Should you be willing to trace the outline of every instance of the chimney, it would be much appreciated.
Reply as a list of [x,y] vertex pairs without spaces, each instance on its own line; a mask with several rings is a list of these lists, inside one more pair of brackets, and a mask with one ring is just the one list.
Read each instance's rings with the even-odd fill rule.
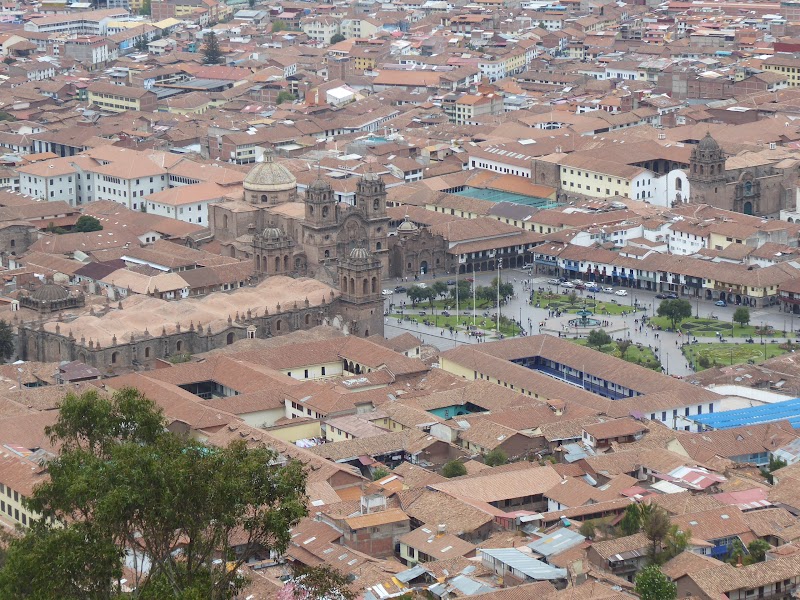
[[437,528],[437,538],[442,537],[446,532],[446,524],[439,524]]

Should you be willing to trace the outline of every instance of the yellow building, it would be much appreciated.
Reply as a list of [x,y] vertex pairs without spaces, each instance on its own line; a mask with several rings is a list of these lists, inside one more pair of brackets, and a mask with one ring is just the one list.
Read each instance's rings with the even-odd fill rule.
[[788,82],[788,87],[795,87],[800,86],[800,60],[792,54],[784,53],[778,53],[763,61],[762,66],[764,70],[782,75],[786,77]]
[[567,193],[574,192],[588,196],[604,198],[616,195],[636,199],[645,199],[652,198],[656,185],[657,175],[642,168],[583,156],[568,155],[560,161],[559,172],[561,189]]
[[321,423],[317,420],[308,419],[304,420],[285,424],[266,429],[270,435],[284,441],[292,443],[302,439],[309,439],[322,437]]
[[120,113],[128,110],[146,112],[154,112],[157,107],[157,95],[149,90],[127,86],[121,86],[95,81],[87,89],[89,102],[104,111]]
[[24,505],[24,499],[31,497],[34,487],[40,483],[47,481],[47,471],[32,459],[9,453],[0,460],[0,514],[5,521],[24,527],[29,526],[33,520],[38,519],[38,514],[31,511]]

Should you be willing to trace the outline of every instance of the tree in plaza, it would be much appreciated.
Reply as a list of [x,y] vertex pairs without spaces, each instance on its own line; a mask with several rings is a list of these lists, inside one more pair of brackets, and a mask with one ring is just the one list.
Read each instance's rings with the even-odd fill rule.
[[472,290],[470,282],[463,280],[459,280],[456,286],[451,287],[449,290],[449,296],[454,302],[456,299],[456,289],[458,289],[458,296],[459,300],[465,302],[469,298],[471,299],[472,294]]
[[624,339],[616,343],[619,352],[622,359],[625,359],[628,350],[633,342],[629,339]]
[[733,321],[740,324],[742,328],[750,322],[750,313],[749,308],[745,307],[740,307],[735,310],[733,317]]
[[671,322],[672,330],[676,329],[676,325],[685,319],[691,317],[692,313],[692,307],[689,301],[682,299],[666,299],[661,302],[657,310],[658,316],[669,318]]
[[485,459],[485,464],[491,467],[499,466],[508,463],[508,457],[506,453],[500,448],[495,448],[486,454]]
[[577,292],[576,292],[573,288],[568,295],[568,300],[570,304],[574,304],[577,302],[578,296]]
[[637,534],[641,529],[641,521],[642,515],[638,504],[632,504],[627,507],[623,518],[620,522],[620,530],[627,536]]
[[[301,463],[277,464],[275,453],[264,447],[248,448],[246,440],[236,440],[226,447],[208,447],[186,436],[168,431],[160,409],[136,390],[127,387],[107,399],[94,390],[80,395],[68,394],[61,403],[58,420],[45,431],[60,454],[47,464],[49,481],[38,485],[24,505],[39,517],[22,536],[9,544],[6,563],[0,572],[0,598],[48,600],[103,600],[119,598],[150,600],[165,598],[224,600],[236,597],[246,582],[240,573],[240,567],[258,555],[284,552],[290,540],[289,530],[306,514],[305,474]],[[243,537],[234,551],[230,540]],[[123,592],[123,577],[133,592]]]
[[666,577],[657,565],[652,565],[640,570],[635,579],[635,590],[642,600],[675,600],[677,593],[677,585]]
[[211,65],[218,64],[222,58],[222,54],[216,34],[213,30],[205,34],[203,50],[204,58],[204,63]]
[[442,475],[447,478],[459,477],[467,474],[467,470],[463,463],[462,463],[457,460],[452,460],[445,464],[442,469]]
[[591,347],[598,348],[611,343],[612,339],[609,334],[602,329],[596,330],[594,329],[590,331],[587,340],[587,345]]
[[751,563],[763,562],[766,557],[766,552],[771,549],[771,545],[763,539],[756,539],[748,544],[747,548],[750,555]]
[[443,300],[448,294],[449,289],[447,285],[444,281],[435,281],[430,288],[435,294],[435,295],[441,297]]
[[76,222],[73,231],[78,232],[90,232],[99,231],[104,228],[98,219],[89,215],[81,215]]
[[[504,283],[501,281],[499,290],[500,298],[512,297],[514,294],[514,287],[512,283],[508,282]],[[498,280],[496,276],[492,281],[490,286],[493,291],[495,298],[497,294],[497,288]]]
[[437,295],[433,288],[423,288],[424,295],[424,299],[427,299],[431,308],[432,308]]
[[0,320],[0,357],[3,361],[7,360],[13,356],[15,350],[14,333],[10,324],[4,320]]
[[427,298],[426,289],[416,285],[414,285],[407,289],[407,295],[409,299],[414,307],[421,301]]

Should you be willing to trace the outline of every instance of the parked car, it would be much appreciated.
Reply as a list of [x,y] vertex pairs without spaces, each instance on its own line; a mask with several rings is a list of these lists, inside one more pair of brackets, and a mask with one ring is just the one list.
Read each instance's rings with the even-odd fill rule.
[[665,299],[668,297],[666,293],[659,293],[655,295],[656,300],[657,299]]
[[523,265],[523,269],[533,269],[535,265],[533,264],[535,263],[528,263]]
[[550,279],[546,282],[550,285],[555,285],[557,286],[561,284],[561,281],[558,279]]
[[383,291],[382,289],[382,294],[388,296],[393,294],[394,292],[393,290],[389,289],[384,289]]
[[723,307],[727,306],[727,303],[723,300],[719,300],[715,302],[716,307],[717,306]]
[[617,291],[613,293],[618,296],[627,296],[628,294],[628,292],[626,290],[622,289]]
[[612,287],[605,287],[601,290],[605,293],[613,293],[613,291],[614,291]]
[[678,299],[678,295],[676,293],[672,292],[666,294],[666,298],[669,299]]
[[442,310],[442,315],[446,317],[448,317],[450,316],[450,312],[446,310],[444,310],[443,312]]
[[590,292],[594,292],[594,293],[602,291],[602,288],[596,285],[593,284],[586,287],[586,290]]
[[426,311],[419,311],[418,315],[423,317],[426,316]]
[[422,282],[421,282],[417,284],[418,287],[422,289],[426,289],[428,287],[426,283]]
[[575,289],[582,290],[586,289],[586,286],[582,283],[575,283],[574,285]]
[[560,285],[565,288],[573,288],[575,287],[574,284],[568,281],[560,283],[562,284]]
[[451,279],[446,281],[446,285],[451,286],[453,286],[457,284],[456,280]]
[[405,293],[407,292],[407,288],[402,286],[397,286],[394,288],[394,292],[397,293]]

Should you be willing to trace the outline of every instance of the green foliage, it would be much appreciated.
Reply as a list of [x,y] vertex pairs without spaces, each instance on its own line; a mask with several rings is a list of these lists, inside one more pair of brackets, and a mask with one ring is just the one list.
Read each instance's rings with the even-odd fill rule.
[[16,121],[17,119],[16,117],[5,111],[0,111],[0,121]]
[[204,35],[203,55],[204,53],[204,63],[211,65],[218,64],[222,58],[222,54],[216,34],[213,30]]
[[104,228],[98,219],[89,215],[82,215],[77,221],[73,229],[74,232],[90,232],[99,231]]
[[470,282],[463,280],[458,280],[457,286],[454,286],[449,289],[449,296],[454,302],[456,298],[456,288],[458,291],[458,298],[460,302],[467,302],[467,300],[471,300],[472,292],[472,288]]
[[740,307],[735,310],[733,317],[733,321],[739,323],[743,327],[750,322],[750,313],[749,308],[745,307]]
[[777,470],[787,466],[787,461],[775,457],[770,455],[770,460],[768,465],[766,468],[762,468],[761,471],[764,476],[770,484],[774,484],[774,478],[772,473]]
[[658,316],[669,318],[672,325],[672,330],[676,329],[676,325],[683,320],[692,316],[692,306],[689,301],[681,299],[668,299],[662,300],[657,310]]
[[277,20],[273,22],[272,27],[272,33],[277,33],[283,31],[287,29],[287,25],[284,21],[280,20]]
[[290,581],[293,587],[293,597],[297,600],[312,600],[323,598],[334,600],[354,600],[357,596],[350,588],[350,579],[334,568],[326,565],[311,567],[300,567],[296,569],[293,577]]
[[622,359],[625,361],[628,350],[631,346],[633,344],[632,340],[628,339],[624,339],[616,343],[619,352]]
[[705,369],[710,367],[711,363],[709,358],[705,355],[702,354],[697,357],[697,362],[699,366]]
[[438,296],[443,299],[447,297],[449,289],[447,285],[444,281],[436,281],[431,285],[430,289],[434,292],[434,296]]
[[345,40],[346,38],[341,34],[337,33],[331,37],[330,43],[331,45],[339,43]]
[[178,364],[185,363],[191,361],[192,355],[186,351],[185,353],[181,353],[173,355],[168,358],[169,362],[173,364]]
[[442,471],[442,475],[447,478],[459,477],[467,474],[467,470],[463,463],[462,463],[457,460],[452,460],[444,465]]
[[750,564],[764,561],[766,557],[766,552],[771,549],[771,545],[763,539],[756,539],[748,544],[747,548],[750,555],[751,562]]
[[151,15],[151,0],[143,0],[142,5],[139,11],[139,14],[144,16],[147,15]]
[[567,296],[567,298],[570,304],[574,304],[577,302],[578,296],[577,292],[574,289],[570,291],[570,292]]
[[372,481],[376,481],[390,475],[390,471],[384,467],[378,467],[372,471]]
[[592,329],[590,332],[587,339],[587,345],[591,347],[598,348],[605,345],[612,343],[612,339],[610,335],[602,329],[596,330]]
[[55,226],[54,222],[49,222],[45,230],[50,233],[60,235],[68,232],[66,230],[60,227]]
[[285,103],[295,102],[296,98],[292,93],[286,90],[282,90],[278,95],[276,99],[276,104],[279,105]]
[[137,51],[144,52],[148,52],[148,42],[145,36],[141,36],[137,38],[134,46]]
[[485,464],[491,467],[499,466],[508,463],[508,456],[503,450],[499,448],[495,448],[486,454],[485,459]]
[[423,288],[417,285],[413,285],[407,289],[407,295],[409,299],[414,307],[420,302],[428,298],[427,288]]
[[631,504],[626,509],[624,517],[620,522],[620,528],[623,534],[627,536],[637,534],[641,529],[641,520],[642,516],[638,504]]
[[[148,572],[141,571],[142,554],[130,556],[138,565],[137,576],[126,575],[135,591],[126,598],[161,600],[165,598],[224,600],[235,597],[245,583],[238,573],[242,564],[259,553],[282,552],[290,541],[289,529],[306,514],[305,475],[301,464],[276,465],[274,453],[265,447],[248,448],[246,440],[236,440],[225,448],[212,448],[167,430],[159,407],[135,390],[127,387],[109,399],[92,392],[64,397],[56,424],[45,429],[53,444],[60,448],[59,456],[48,464],[50,480],[37,486],[25,506],[41,516],[22,537],[10,543],[5,567],[0,572],[0,598],[48,600],[98,600],[119,597],[126,549],[136,546],[151,562]],[[233,533],[246,539],[235,554],[229,543]],[[227,563],[214,563],[217,556],[235,557]],[[181,555],[172,553],[179,539],[183,542]]]
[[658,564],[662,564],[673,558],[683,552],[688,546],[691,539],[691,530],[683,531],[676,525],[671,525],[664,541],[664,550],[658,555],[657,560]]
[[677,593],[677,585],[665,576],[657,565],[652,565],[640,570],[635,579],[635,590],[642,600],[675,600]]
[[579,533],[585,537],[589,538],[593,538],[596,533],[596,528],[593,521],[586,521],[581,524],[579,529]]
[[641,504],[642,518],[642,531],[651,543],[649,554],[650,563],[657,563],[658,561],[662,543],[670,531],[671,523],[668,515],[664,509],[658,506],[650,504]]
[[[508,282],[502,283],[501,281],[499,290],[500,298],[510,297],[514,295],[514,287],[512,283]],[[493,278],[490,286],[493,291],[494,296],[496,299],[497,291],[498,277]]]

